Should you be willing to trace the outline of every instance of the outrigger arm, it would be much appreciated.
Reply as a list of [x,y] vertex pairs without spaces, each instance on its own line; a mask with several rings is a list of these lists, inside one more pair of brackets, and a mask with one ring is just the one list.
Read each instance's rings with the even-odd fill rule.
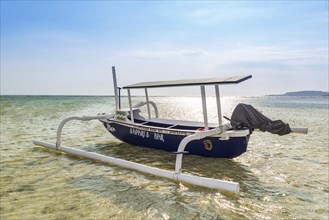
[[[84,116],[80,117],[76,116],[70,117],[62,120],[58,127],[57,132],[57,139],[56,144],[53,144],[37,140],[33,140],[33,144],[64,152],[73,155],[79,156],[106,163],[108,163],[149,174],[188,183],[194,185],[226,191],[237,193],[239,192],[239,183],[232,182],[196,176],[191,175],[187,174],[183,174],[181,169],[182,165],[182,153],[177,153],[176,158],[175,171],[165,170],[148,166],[133,162],[104,155],[68,147],[61,145],[61,136],[62,130],[65,124],[70,121],[75,120],[87,121],[94,120],[105,119],[113,117],[113,115],[107,115],[103,115],[91,116]],[[181,142],[178,148],[178,152],[183,152],[186,146],[190,141],[204,138],[208,136],[219,134],[226,131],[229,128],[224,125],[211,130],[199,131],[192,135],[185,137]]]
[[75,120],[87,121],[94,120],[106,119],[107,118],[115,116],[113,115],[108,115],[102,114],[104,115],[90,116],[81,116],[83,117],[74,116],[66,118],[60,122],[59,126],[58,127],[57,132],[56,147],[62,146],[61,145],[61,136],[62,130],[65,124],[70,121]]
[[232,127],[228,124],[225,124],[210,130],[201,131],[197,131],[195,134],[187,136],[181,141],[179,145],[177,154],[176,158],[175,171],[176,173],[180,173],[181,172],[182,162],[182,158],[185,151],[184,151],[188,143],[192,141],[197,140],[203,139],[210,136],[217,135],[223,133],[231,128]]

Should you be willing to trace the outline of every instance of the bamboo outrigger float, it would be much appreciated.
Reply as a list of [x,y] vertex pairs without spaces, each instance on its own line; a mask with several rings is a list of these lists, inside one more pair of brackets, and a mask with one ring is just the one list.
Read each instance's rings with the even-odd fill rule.
[[[219,85],[230,84],[237,84],[251,78],[251,75],[240,77],[213,78],[209,79],[185,80],[155,82],[139,83],[123,87],[128,93],[129,109],[121,109],[120,102],[119,89],[117,85],[115,67],[112,67],[116,110],[113,114],[105,114],[94,116],[71,117],[63,120],[58,127],[56,144],[33,140],[34,144],[95,160],[116,165],[146,173],[171,179],[199,186],[217,189],[236,193],[240,192],[238,183],[202,177],[185,174],[182,173],[182,159],[184,154],[191,154],[209,157],[226,158],[233,158],[238,156],[246,151],[249,139],[253,129],[259,127],[254,127],[249,122],[249,115],[246,123],[243,119],[237,122],[232,119],[230,123],[223,125],[219,89]],[[138,146],[160,149],[175,153],[176,157],[175,170],[171,171],[152,167],[129,161],[73,148],[62,146],[61,141],[61,134],[63,126],[71,120],[80,120],[84,121],[95,120],[102,122],[107,130],[118,139],[127,143]],[[176,120],[162,119],[158,117],[158,109],[155,103],[149,100],[148,89],[152,88],[167,87],[173,87],[176,86],[200,86],[203,111],[203,122],[184,121]],[[217,105],[218,123],[213,125],[208,122],[205,86],[210,86],[214,86],[215,90]],[[272,121],[264,116],[266,126],[258,126],[262,129],[267,130],[274,122],[276,130],[280,126],[278,131],[273,131],[281,135],[292,132],[307,133],[307,129],[301,128],[295,129],[286,124],[282,123],[278,126],[277,121]],[[131,89],[144,89],[146,100],[133,106],[131,98]],[[140,108],[145,105],[147,106],[147,117],[140,116]],[[151,105],[154,109],[155,117],[151,116]],[[262,118],[257,115],[257,119]],[[245,106],[239,107],[246,108]]]

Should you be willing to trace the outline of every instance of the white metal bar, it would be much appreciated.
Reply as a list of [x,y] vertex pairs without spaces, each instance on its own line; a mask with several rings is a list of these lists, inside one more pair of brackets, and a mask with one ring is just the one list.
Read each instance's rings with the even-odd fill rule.
[[185,148],[189,142],[193,141],[194,140],[199,140],[210,136],[217,135],[221,134],[225,132],[229,129],[230,129],[230,125],[229,124],[227,125],[223,125],[210,130],[204,131],[199,131],[182,139],[182,140],[180,143],[177,151],[178,153],[176,156],[175,172],[177,173],[181,172],[182,163],[182,159],[183,155],[182,152],[184,152]]
[[222,124],[222,119],[221,104],[220,97],[219,86],[217,85],[215,85],[215,91],[216,95],[217,107],[218,121],[220,127]]
[[150,101],[146,102],[140,102],[133,106],[133,107],[137,108],[141,107],[146,104],[148,103],[152,105],[154,109],[156,118],[160,117],[159,116],[158,109],[156,105],[153,101]]
[[145,89],[145,93],[147,106],[148,116],[149,121],[151,119],[151,115],[149,101],[148,92],[146,87]]
[[201,92],[202,104],[203,110],[204,124],[205,130],[208,130],[209,128],[208,122],[207,109],[206,99],[205,86],[203,85],[201,85]]
[[131,120],[134,124],[134,119],[132,107],[132,103],[131,98],[130,89],[127,89],[128,95],[129,106],[130,110]]
[[60,146],[61,144],[61,136],[62,130],[64,126],[68,121],[75,120],[88,121],[93,120],[97,120],[109,118],[113,117],[115,115],[98,115],[96,116],[81,116],[83,117],[74,116],[63,119],[60,123],[57,130],[56,146]]
[[116,111],[120,110],[119,109],[119,104],[118,91],[117,84],[116,73],[115,66],[112,66],[112,71],[113,81],[114,89],[115,101]]
[[98,161],[106,163],[110,163],[119,166],[149,174],[175,180],[175,181],[179,181],[203,187],[205,187],[237,193],[239,192],[239,185],[238,183],[208,178],[190,175],[186,174],[182,174],[181,172],[177,173],[173,171],[170,171],[152,167],[129,161],[112,157],[107,156],[100,154],[72,148],[63,146],[58,147],[54,144],[49,143],[35,140],[32,141],[36,145],[45,147],[65,152],[69,154],[78,156]]

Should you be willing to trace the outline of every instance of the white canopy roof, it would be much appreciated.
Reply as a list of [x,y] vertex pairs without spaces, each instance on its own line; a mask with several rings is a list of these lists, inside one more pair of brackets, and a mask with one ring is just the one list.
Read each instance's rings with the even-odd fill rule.
[[123,89],[129,89],[148,88],[166,87],[185,86],[193,86],[208,85],[229,84],[236,84],[246,80],[252,78],[252,74],[247,76],[237,76],[229,77],[211,78],[197,79],[179,80],[163,81],[145,82],[124,86]]

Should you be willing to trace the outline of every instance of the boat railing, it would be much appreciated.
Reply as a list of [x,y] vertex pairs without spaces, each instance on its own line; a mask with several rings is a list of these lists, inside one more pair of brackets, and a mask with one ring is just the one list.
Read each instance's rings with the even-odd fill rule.
[[[152,105],[152,106],[154,109],[156,118],[160,117],[159,116],[157,105],[152,101],[142,101],[144,102],[140,102],[133,106],[133,108],[139,108],[145,105],[149,106],[148,104]],[[149,119],[150,117],[150,112],[149,114]]]

